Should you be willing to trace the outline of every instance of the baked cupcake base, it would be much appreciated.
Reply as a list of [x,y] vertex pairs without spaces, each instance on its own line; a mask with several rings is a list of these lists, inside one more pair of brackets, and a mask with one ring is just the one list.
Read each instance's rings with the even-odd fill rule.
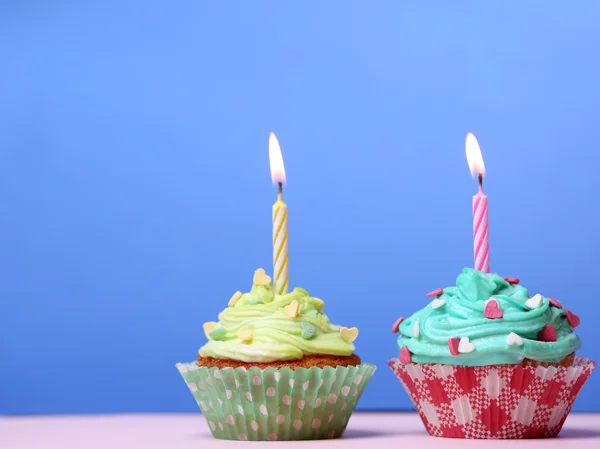
[[277,369],[284,368],[289,368],[293,370],[297,368],[304,368],[309,369],[313,367],[323,368],[327,366],[333,367],[342,366],[356,366],[362,364],[359,355],[353,354],[349,356],[321,355],[307,355],[300,359],[287,361],[277,361],[266,363],[249,363],[241,361],[226,359],[219,359],[208,357],[204,357],[198,356],[198,366],[213,367],[221,369],[243,367],[247,369],[254,367],[262,369],[271,368]]
[[596,365],[593,361],[582,357],[575,357],[571,366],[538,366],[504,365],[469,367],[451,365],[403,363],[397,358],[388,363],[407,391],[429,434],[433,436],[453,438],[486,439],[517,439],[554,437],[558,435],[577,396]]
[[219,439],[256,441],[265,440],[301,440],[337,438],[342,436],[358,401],[375,370],[375,365],[362,363],[358,365],[341,366],[309,367],[298,366],[294,369],[287,367],[276,368],[268,367],[262,369],[256,366],[248,367],[224,368],[200,366],[196,362],[176,365],[202,411],[214,437]]

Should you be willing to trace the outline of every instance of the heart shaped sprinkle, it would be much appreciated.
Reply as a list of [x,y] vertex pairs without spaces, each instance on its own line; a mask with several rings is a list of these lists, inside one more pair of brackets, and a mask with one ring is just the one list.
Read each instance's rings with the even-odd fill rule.
[[536,309],[542,306],[543,302],[543,298],[541,294],[537,293],[539,294],[536,294],[532,297],[525,301],[525,305],[530,309]]
[[411,363],[412,360],[410,352],[406,346],[404,346],[401,348],[400,355],[400,361],[405,364],[407,363]]
[[307,312],[306,311],[305,315],[310,316],[316,318],[320,317],[319,316],[319,312],[316,310],[312,310]]
[[215,326],[209,333],[211,339],[217,341],[223,341],[227,332],[225,328],[221,326]]
[[432,291],[426,294],[427,297],[439,296],[443,293],[443,289],[442,288],[438,288],[438,289]]
[[563,305],[557,300],[551,297],[548,297],[550,304],[555,307],[561,309],[563,308]]
[[507,336],[506,343],[509,345],[522,346],[524,343],[522,338],[517,334],[513,332],[512,332]]
[[552,325],[548,324],[544,326],[544,328],[539,332],[538,336],[538,340],[545,342],[555,342],[557,339],[556,331],[555,329]]
[[306,321],[301,321],[301,326],[302,330],[301,335],[303,338],[308,340],[316,335],[316,327],[312,324]]
[[319,299],[320,298],[312,297],[313,301],[315,304],[317,308],[321,309],[323,308],[325,304],[323,300]]
[[448,345],[450,352],[453,356],[455,356],[459,355],[459,350],[460,338],[456,337],[454,338],[450,338],[448,341]]
[[468,337],[462,337],[459,342],[458,349],[459,353],[469,353],[474,351],[475,347],[473,343],[471,343]]
[[260,268],[255,271],[253,279],[253,284],[258,285],[267,285],[271,283],[271,278],[267,275],[266,274],[264,269]]
[[415,321],[412,328],[412,334],[414,338],[418,338],[420,334],[420,329],[419,322],[417,321]]
[[487,303],[485,307],[484,314],[485,317],[489,319],[499,319],[503,317],[503,311],[499,308],[497,300],[493,299],[492,299],[487,302]]
[[446,301],[447,300],[435,298],[431,303],[431,307],[434,309],[437,309],[443,306],[446,302]]
[[210,332],[216,327],[217,323],[215,322],[207,322],[203,324],[203,329],[205,334],[208,339],[211,339]]
[[235,305],[242,296],[242,294],[240,291],[236,291],[232,296],[229,301],[228,304],[229,307],[234,307]]
[[254,331],[250,328],[241,331],[237,333],[238,339],[239,337],[242,341],[247,342],[252,340]]
[[580,323],[580,319],[577,315],[570,311],[566,311],[566,317],[567,321],[572,328],[573,328],[577,327]]
[[394,323],[392,327],[392,332],[394,333],[398,333],[400,324],[404,321],[404,319],[403,317],[399,317]]
[[514,284],[519,284],[520,280],[518,278],[510,277],[503,277],[504,280],[509,283]]
[[352,343],[357,337],[359,332],[357,328],[355,327],[351,328],[341,327],[340,330],[340,334],[342,339],[348,343]]
[[283,310],[284,314],[291,318],[297,317],[300,306],[300,305],[299,301],[294,299],[291,303],[283,308]]

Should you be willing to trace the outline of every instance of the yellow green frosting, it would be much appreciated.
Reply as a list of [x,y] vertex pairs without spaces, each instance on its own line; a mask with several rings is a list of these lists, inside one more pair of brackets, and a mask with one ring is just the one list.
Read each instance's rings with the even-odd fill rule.
[[251,291],[243,294],[236,292],[230,301],[229,306],[218,315],[219,321],[204,323],[204,330],[209,340],[197,353],[202,357],[237,360],[246,362],[263,363],[301,359],[304,355],[319,354],[345,356],[351,355],[356,347],[352,343],[358,334],[358,330],[333,325],[323,311],[324,302],[320,299],[310,296],[308,292],[301,288],[296,288],[290,293],[282,295],[275,294],[270,278],[264,274],[264,270],[258,269],[255,274]]

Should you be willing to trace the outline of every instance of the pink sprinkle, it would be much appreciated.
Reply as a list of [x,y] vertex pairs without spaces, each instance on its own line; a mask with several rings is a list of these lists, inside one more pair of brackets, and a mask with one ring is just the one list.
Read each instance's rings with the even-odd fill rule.
[[570,311],[566,311],[566,318],[570,326],[574,328],[577,327],[580,323],[580,318],[575,314]]
[[503,277],[503,279],[507,282],[511,283],[512,284],[519,284],[519,280],[520,281],[518,278],[510,277]]
[[426,295],[428,297],[439,296],[443,293],[443,289],[441,288],[439,288],[430,292]]
[[404,321],[404,319],[403,317],[399,317],[394,323],[392,327],[392,332],[394,333],[398,333],[400,324]]
[[404,346],[401,348],[400,355],[400,361],[403,363],[410,363],[412,360],[410,352],[406,346]]
[[458,346],[459,348],[460,338],[456,337],[454,338],[450,338],[448,341],[448,345],[450,352],[453,356],[455,356],[459,355]]
[[555,307],[561,309],[563,308],[563,305],[557,300],[551,297],[548,297],[550,304]]
[[503,317],[503,311],[498,307],[498,303],[495,299],[491,299],[493,300],[488,301],[484,311],[484,316],[489,319],[498,319]]
[[555,342],[557,339],[556,331],[554,327],[552,325],[548,324],[547,324],[538,335],[538,339],[541,341],[546,342]]

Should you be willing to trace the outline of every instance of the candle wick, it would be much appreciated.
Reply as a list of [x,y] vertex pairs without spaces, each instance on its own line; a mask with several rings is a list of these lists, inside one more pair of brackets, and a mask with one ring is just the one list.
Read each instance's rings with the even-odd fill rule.
[[480,172],[478,175],[479,192],[480,191],[482,191],[482,188],[483,176]]
[[282,194],[283,186],[282,182],[278,182],[278,200],[282,200]]

